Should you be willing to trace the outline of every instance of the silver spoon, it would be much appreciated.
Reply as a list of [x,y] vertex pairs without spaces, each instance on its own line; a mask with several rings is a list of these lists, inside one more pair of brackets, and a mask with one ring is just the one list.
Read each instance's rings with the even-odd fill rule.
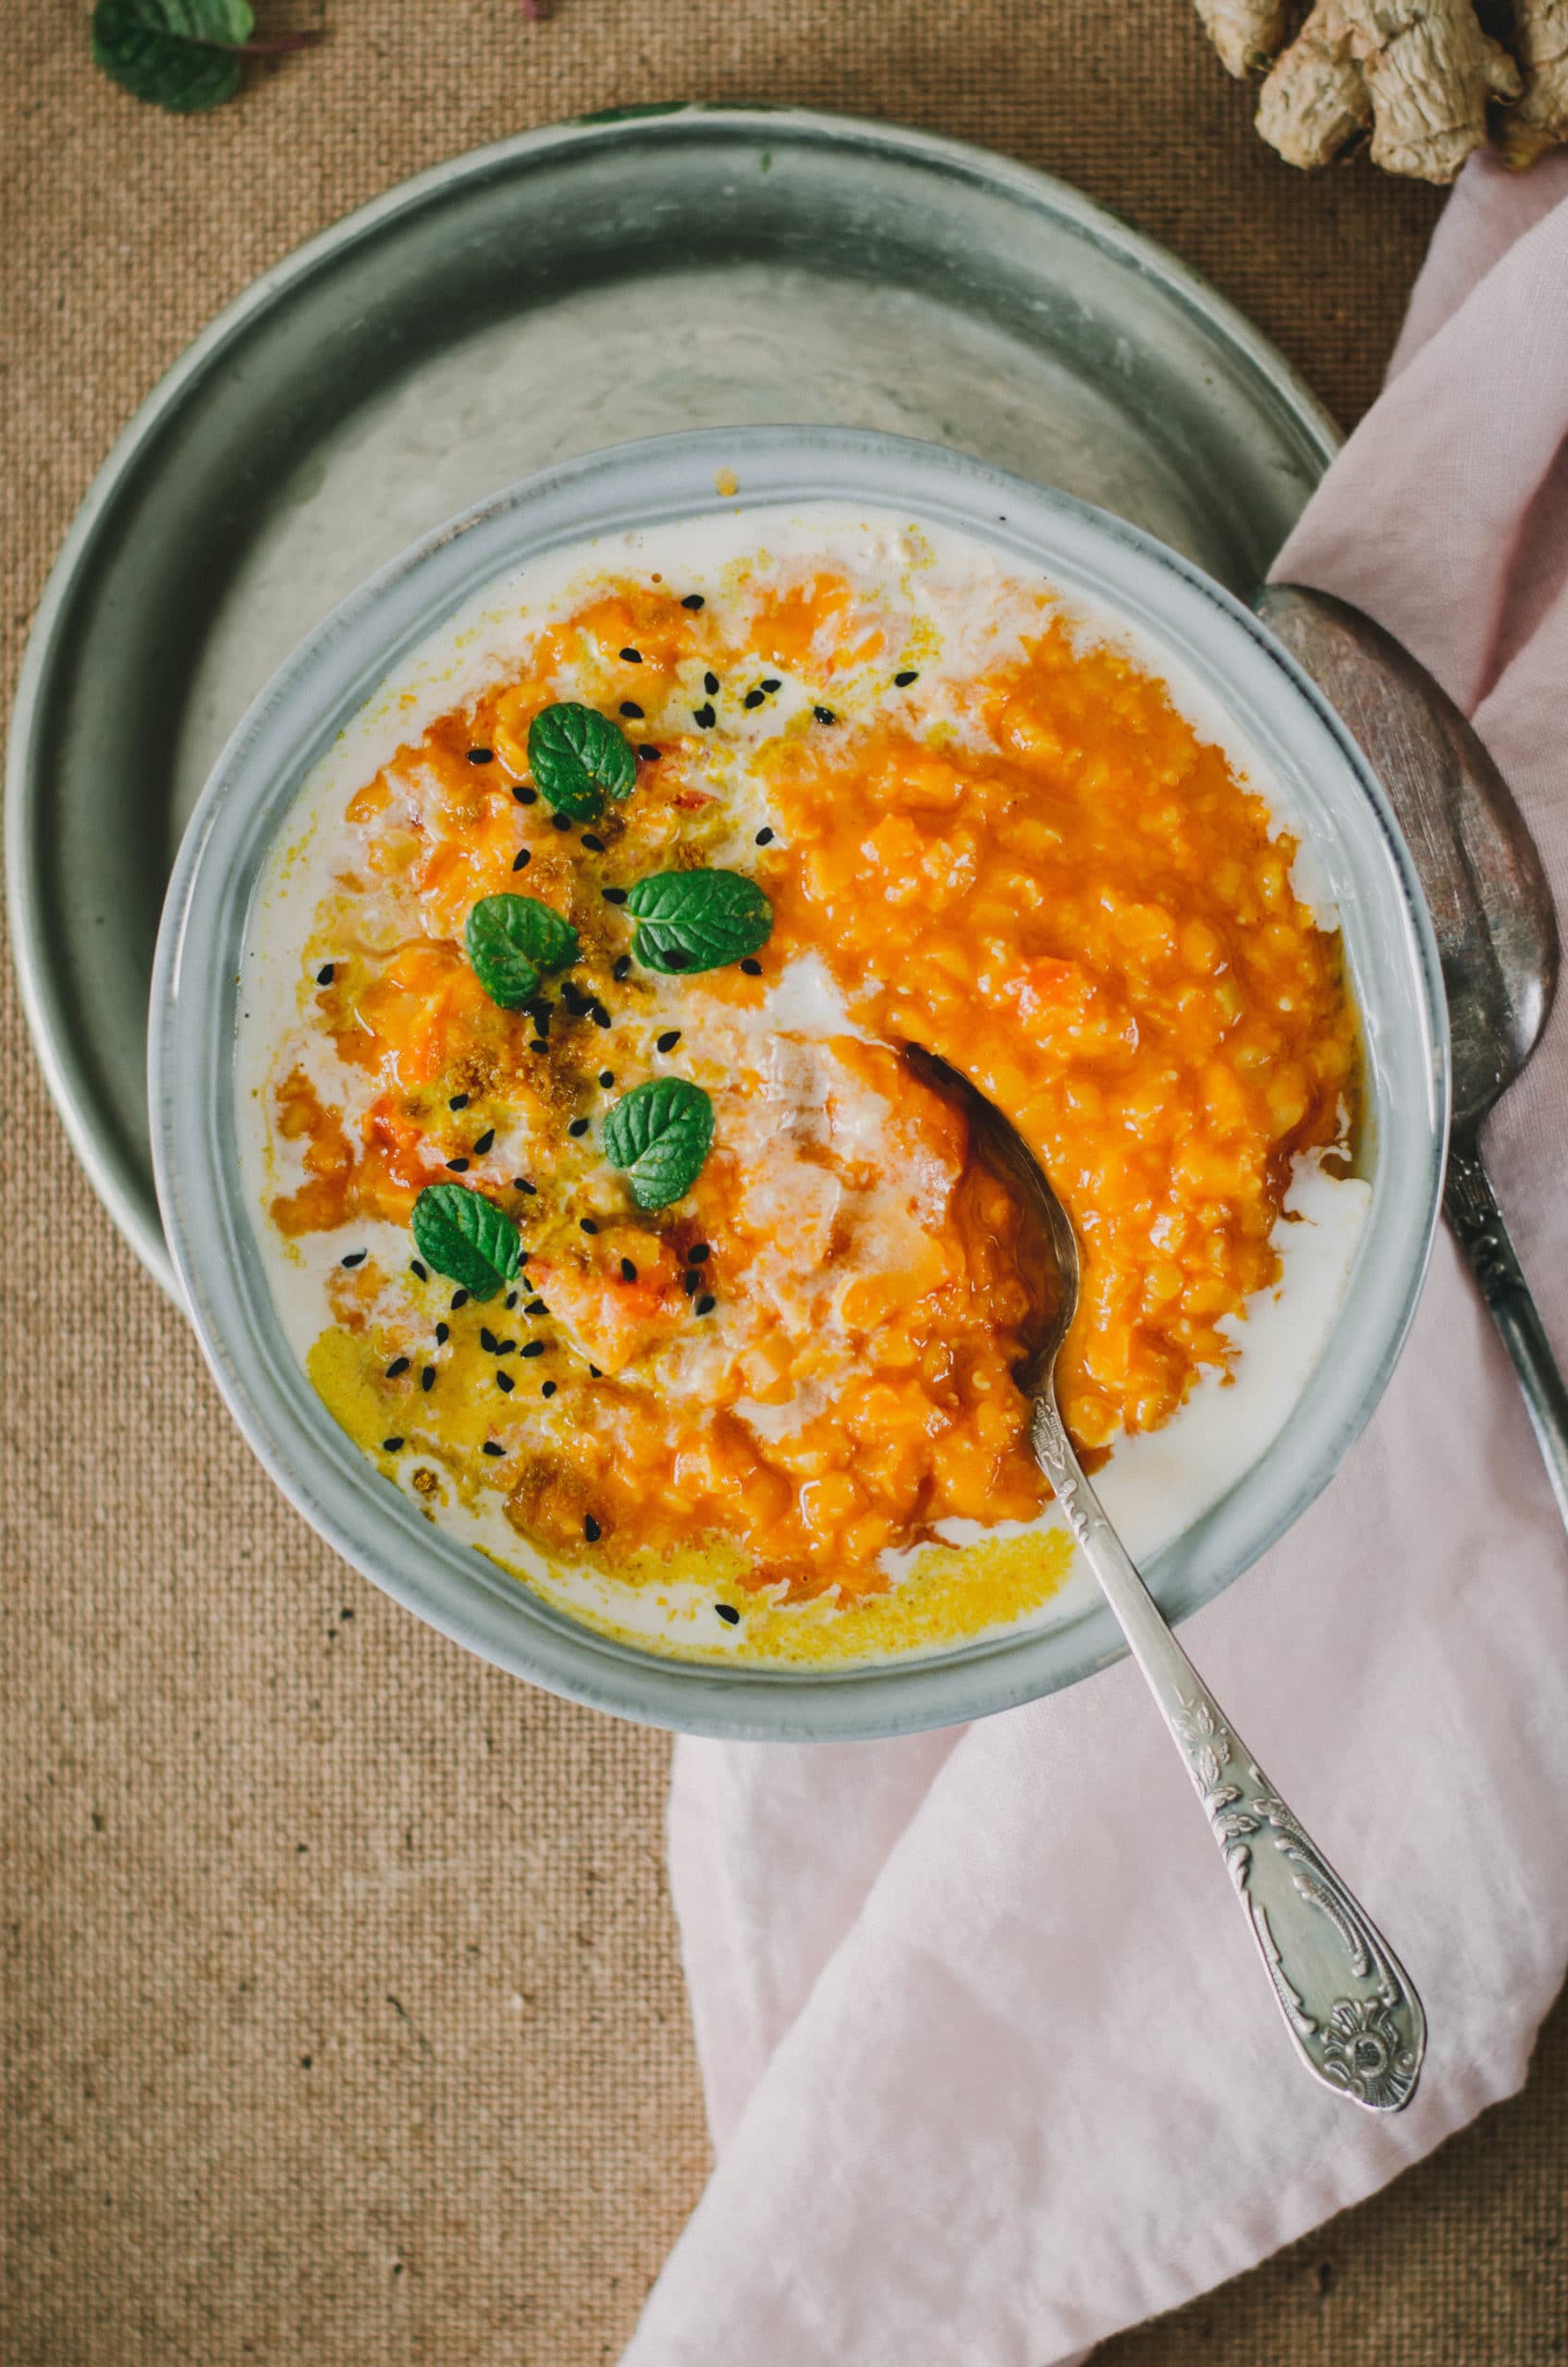
[[1370,1919],[1300,1825],[1237,1736],[1165,1622],[1079,1465],[1056,1403],[1054,1369],[1080,1294],[1078,1249],[1072,1224],[1034,1157],[1010,1121],[957,1070],[913,1044],[905,1055],[916,1076],[962,1105],[970,1122],[971,1155],[1001,1181],[1021,1213],[1016,1267],[1031,1301],[1016,1379],[1032,1404],[1031,1445],[1179,1748],[1219,1846],[1292,2038],[1304,2063],[1323,2083],[1373,2111],[1399,2111],[1415,2094],[1427,2040],[1424,2012],[1410,1980]]
[[1553,900],[1537,851],[1504,779],[1465,717],[1404,647],[1356,609],[1320,593],[1270,585],[1256,601],[1257,614],[1320,688],[1360,745],[1390,797],[1414,858],[1438,937],[1451,1023],[1453,1108],[1443,1206],[1514,1363],[1560,1513],[1568,1525],[1568,1396],[1484,1166],[1479,1136],[1485,1118],[1530,1058],[1547,1024],[1558,975],[1559,946]]

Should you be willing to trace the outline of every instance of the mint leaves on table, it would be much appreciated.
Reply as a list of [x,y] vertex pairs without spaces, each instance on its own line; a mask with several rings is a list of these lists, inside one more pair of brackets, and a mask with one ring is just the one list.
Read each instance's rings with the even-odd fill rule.
[[426,1186],[419,1195],[412,1212],[411,1233],[418,1254],[429,1267],[465,1288],[475,1301],[489,1300],[517,1275],[521,1260],[521,1240],[515,1223],[480,1192],[456,1183]]
[[627,1173],[633,1198],[643,1209],[659,1209],[680,1198],[696,1180],[714,1141],[714,1116],[711,1099],[704,1090],[682,1078],[666,1077],[643,1083],[620,1098],[606,1113],[602,1138],[610,1163]]
[[559,969],[578,959],[578,932],[551,906],[536,898],[508,892],[486,897],[472,907],[465,929],[467,955],[480,984],[492,1001],[508,1010],[521,1008],[538,992],[543,972]]
[[317,30],[302,30],[270,40],[254,40],[255,19],[249,0],[97,0],[91,23],[93,61],[116,82],[136,97],[181,115],[203,112],[232,98],[239,87],[243,57],[279,54],[311,45],[322,37]]
[[769,900],[754,880],[732,870],[713,869],[666,872],[640,880],[627,897],[627,910],[639,923],[632,951],[644,967],[662,973],[700,972],[721,966],[758,952],[772,932],[773,914]]
[[528,734],[528,756],[534,785],[552,808],[576,820],[592,821],[601,814],[605,794],[620,801],[630,795],[636,782],[636,761],[631,745],[618,725],[593,708],[573,701],[545,706],[532,721]]

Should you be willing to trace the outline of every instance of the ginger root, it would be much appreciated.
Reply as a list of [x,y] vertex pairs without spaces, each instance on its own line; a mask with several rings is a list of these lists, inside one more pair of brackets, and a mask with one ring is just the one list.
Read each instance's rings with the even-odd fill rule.
[[1291,39],[1291,24],[1302,16],[1283,0],[1195,0],[1222,63],[1233,75],[1264,74],[1256,117],[1258,131],[1290,164],[1318,166],[1370,136],[1371,160],[1390,173],[1437,182],[1452,181],[1471,152],[1489,143],[1510,164],[1525,165],[1568,137],[1568,0],[1513,0],[1509,47],[1484,31],[1472,0],[1315,0]]

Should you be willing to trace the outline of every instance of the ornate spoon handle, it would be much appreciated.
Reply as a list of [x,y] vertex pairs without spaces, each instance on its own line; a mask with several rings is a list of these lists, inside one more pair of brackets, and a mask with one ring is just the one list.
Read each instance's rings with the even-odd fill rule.
[[1560,1513],[1568,1525],[1568,1389],[1553,1355],[1485,1168],[1476,1131],[1451,1142],[1444,1194],[1444,1208],[1514,1364],[1528,1413]]
[[1415,2092],[1426,2043],[1425,2013],[1409,1978],[1365,1911],[1294,1818],[1234,1734],[1160,1613],[1078,1464],[1048,1386],[1034,1404],[1033,1449],[1122,1630],[1183,1760],[1224,1858],[1289,2031],[1304,2063],[1324,2083],[1370,2110],[1399,2111]]

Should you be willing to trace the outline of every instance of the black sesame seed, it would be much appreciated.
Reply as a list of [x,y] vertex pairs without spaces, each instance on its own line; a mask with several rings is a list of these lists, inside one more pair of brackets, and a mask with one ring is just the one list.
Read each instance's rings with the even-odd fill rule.
[[584,1118],[578,1118],[570,1122],[568,1129],[569,1135],[574,1138],[581,1138],[588,1133],[589,1122]]
[[386,1369],[386,1378],[398,1378],[410,1367],[410,1358],[405,1355],[397,1356]]
[[895,674],[893,679],[896,687],[906,687],[918,679],[917,669],[904,669]]
[[505,1393],[510,1393],[515,1387],[515,1381],[510,1374],[503,1370],[498,1370],[495,1377],[497,1388]]
[[612,970],[612,975],[617,982],[623,982],[630,973],[631,963],[630,954],[624,954],[617,959]]
[[459,1093],[449,1099],[448,1106],[450,1110],[455,1111],[459,1110],[467,1107],[471,1097],[465,1093]]
[[781,687],[781,681],[778,678],[765,678],[762,681],[760,686],[765,693],[776,693]]
[[570,832],[573,826],[572,816],[563,813],[554,813],[551,817],[553,828],[563,833]]
[[822,705],[815,705],[813,711],[815,720],[825,725],[832,725],[837,719],[835,712]]
[[316,982],[320,987],[326,987],[332,983],[335,974],[335,963],[327,963],[317,972]]
[[447,1167],[451,1172],[460,1174],[467,1171],[470,1164],[468,1158],[459,1156],[446,1162]]
[[486,1354],[495,1355],[498,1353],[498,1343],[495,1334],[486,1327],[482,1326],[479,1334],[481,1347]]
[[416,1258],[410,1261],[410,1269],[421,1282],[428,1281],[428,1272],[423,1262]]
[[531,805],[537,802],[537,792],[532,786],[518,784],[513,787],[512,794],[516,802],[526,806]]
[[704,674],[704,689],[710,695],[717,694],[720,688],[719,678],[710,670]]
[[640,744],[637,750],[637,754],[642,761],[651,763],[660,760],[661,752],[657,747],[651,744]]
[[629,1283],[635,1283],[638,1278],[637,1267],[630,1257],[622,1257],[619,1262],[619,1269],[623,1280]]
[[673,1049],[680,1038],[681,1031],[678,1028],[663,1031],[656,1039],[656,1048],[659,1052],[664,1053]]
[[613,905],[622,905],[627,901],[628,891],[622,888],[609,887],[601,890],[602,900]]
[[691,1264],[695,1265],[706,1261],[711,1255],[711,1245],[704,1241],[693,1245],[687,1253],[687,1261]]
[[513,860],[511,867],[514,873],[526,868],[531,860],[531,850],[525,847],[520,849]]
[[503,1357],[516,1352],[518,1343],[515,1338],[508,1338],[500,1343],[496,1351],[497,1355]]
[[518,1303],[519,1294],[514,1290],[507,1294],[504,1303],[506,1309],[509,1311],[514,1310]]
[[700,708],[692,711],[694,720],[702,730],[713,729],[717,719],[715,711],[711,705],[705,705]]
[[450,1336],[449,1327],[445,1320],[439,1320],[435,1329],[435,1335],[437,1346],[446,1344]]
[[632,719],[643,719],[644,716],[644,709],[635,702],[628,700],[621,703],[619,711],[622,717]]
[[601,1370],[590,1362],[588,1368],[591,1378],[603,1378]]
[[776,834],[771,826],[766,826],[755,834],[754,843],[760,846],[765,846],[772,842]]
[[451,1310],[456,1311],[468,1303],[470,1294],[467,1288],[459,1288],[453,1294],[450,1303]]
[[624,662],[634,663],[643,663],[640,652],[631,647],[625,647],[619,653],[619,656]]
[[753,957],[746,957],[741,962],[740,966],[743,974],[753,977],[762,975],[762,964]]
[[525,1304],[523,1312],[531,1316],[547,1314],[548,1309],[542,1298],[535,1296]]
[[753,690],[746,694],[742,702],[743,707],[749,711],[764,704],[764,694],[761,690]]
[[472,1146],[474,1155],[483,1156],[488,1153],[494,1146],[495,1138],[495,1129],[488,1129]]
[[717,1603],[715,1607],[717,1613],[727,1625],[740,1625],[741,1613],[735,1607],[725,1603]]
[[682,950],[673,947],[661,949],[665,967],[671,972],[682,971],[686,966],[688,957]]
[[400,1436],[385,1438],[382,1442],[383,1450],[389,1453],[395,1453],[401,1450],[404,1444],[404,1439]]
[[548,1398],[556,1393],[557,1384],[553,1380],[547,1380],[542,1385],[541,1393],[542,1397]]
[[591,1218],[585,1217],[579,1220],[580,1229],[586,1233],[596,1234],[599,1230],[596,1221]]
[[344,1256],[339,1262],[345,1269],[352,1269],[364,1262],[368,1251],[361,1249]]
[[595,834],[584,830],[581,842],[585,850],[601,853],[606,851],[605,842]]
[[527,1179],[518,1176],[513,1178],[513,1188],[525,1195],[533,1196],[536,1192],[536,1186]]
[[601,1526],[592,1514],[584,1515],[583,1527],[585,1539],[591,1543],[599,1540],[602,1534]]
[[537,1357],[545,1352],[546,1343],[541,1340],[533,1339],[523,1343],[521,1349],[521,1355],[526,1359]]
[[690,1270],[682,1276],[682,1287],[688,1296],[692,1296],[700,1286],[701,1278],[697,1270]]
[[421,1377],[422,1389],[427,1392],[433,1388],[435,1378],[435,1367],[432,1365],[427,1365],[423,1369]]
[[598,1083],[601,1087],[606,1089],[614,1085],[615,1078],[614,1072],[607,1069],[599,1073]]
[[483,1443],[482,1452],[486,1455],[497,1458],[504,1456],[506,1450],[499,1442],[487,1441]]
[[471,765],[481,766],[494,762],[494,751],[487,747],[475,747],[468,750],[467,758]]
[[529,1049],[535,1053],[546,1053],[549,1048],[547,1040],[542,1036],[535,1036],[530,1040]]
[[680,606],[691,611],[700,610],[705,604],[704,595],[695,593],[683,596]]
[[590,1007],[590,1015],[595,1024],[602,1029],[609,1029],[613,1024],[612,1014],[603,1003],[595,1000]]
[[704,1316],[712,1312],[716,1304],[715,1297],[707,1293],[696,1298],[694,1311],[699,1316]]

